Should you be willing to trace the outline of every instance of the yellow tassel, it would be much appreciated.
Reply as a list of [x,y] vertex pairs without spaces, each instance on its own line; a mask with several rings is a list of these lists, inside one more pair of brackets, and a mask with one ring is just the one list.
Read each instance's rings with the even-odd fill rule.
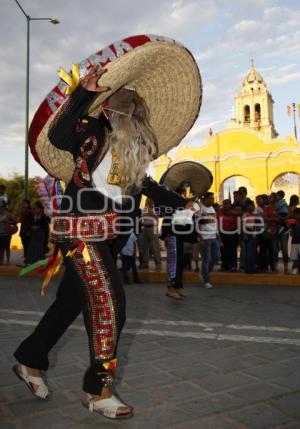
[[189,185],[187,185],[187,187],[186,185],[182,194],[183,197],[187,199],[193,198],[194,196],[191,191],[191,189]]
[[66,253],[66,257],[73,257],[77,249],[77,247],[74,248],[76,249],[70,250]]
[[58,74],[59,76],[68,86],[65,91],[66,95],[70,95],[76,88],[79,84],[80,79],[79,70],[79,65],[77,64],[73,64],[71,74],[69,74],[62,68],[59,69]]
[[66,189],[66,185],[64,181],[60,180],[60,184],[63,192],[64,193]]
[[117,361],[118,363],[117,359],[114,359],[108,362],[103,363],[103,367],[107,370],[109,369],[113,371],[117,366]]
[[82,251],[82,253],[84,260],[86,263],[91,261],[91,260],[88,250],[87,246],[85,245]]

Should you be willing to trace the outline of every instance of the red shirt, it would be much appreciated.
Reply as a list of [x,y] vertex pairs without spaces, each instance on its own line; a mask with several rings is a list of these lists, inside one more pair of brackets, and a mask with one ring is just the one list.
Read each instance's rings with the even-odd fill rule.
[[271,205],[268,205],[263,208],[263,217],[268,219],[268,221],[276,221],[277,217],[277,215],[274,209]]
[[231,231],[236,229],[237,227],[237,216],[233,215],[229,215],[223,214],[221,211],[217,213],[218,222],[220,231]]

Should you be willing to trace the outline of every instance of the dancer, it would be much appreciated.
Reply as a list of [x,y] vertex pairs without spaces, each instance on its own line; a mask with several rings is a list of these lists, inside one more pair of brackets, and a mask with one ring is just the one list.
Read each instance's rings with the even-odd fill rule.
[[202,165],[195,162],[188,161],[176,164],[168,169],[161,178],[160,183],[166,185],[169,189],[173,189],[185,199],[185,210],[176,210],[165,212],[161,230],[161,237],[165,242],[167,253],[167,268],[168,282],[166,296],[178,300],[184,299],[187,295],[184,289],[183,282],[183,259],[184,242],[197,243],[198,235],[195,228],[193,216],[199,211],[200,207],[195,201],[211,186],[213,178],[210,171]]
[[[32,131],[31,135],[37,135],[34,147],[35,156],[49,173],[68,182],[59,212],[52,220],[52,238],[57,242],[64,257],[65,272],[54,302],[31,335],[21,343],[15,353],[18,363],[14,368],[16,375],[27,385],[34,396],[44,399],[50,399],[50,392],[41,375],[41,371],[48,368],[48,353],[69,326],[82,310],[89,341],[90,364],[84,376],[83,389],[87,394],[84,406],[109,418],[127,418],[133,416],[133,409],[118,399],[111,391],[116,362],[117,345],[125,319],[125,295],[116,267],[114,256],[122,249],[134,227],[133,222],[128,229],[128,221],[136,218],[142,193],[153,200],[156,205],[166,204],[173,209],[184,206],[185,200],[177,194],[160,186],[150,178],[145,178],[147,167],[152,160],[177,145],[194,123],[200,107],[201,83],[198,69],[190,53],[173,41],[145,36],[124,39],[122,46],[127,46],[121,56],[104,69],[93,67],[79,80],[79,84],[62,106],[44,125],[39,134]],[[180,113],[174,126],[174,110],[170,111],[172,103],[178,104],[186,88],[193,96],[187,102],[184,114]],[[167,114],[161,123],[161,108]],[[32,130],[39,126],[38,121],[33,120]],[[114,49],[120,55],[121,50]]]

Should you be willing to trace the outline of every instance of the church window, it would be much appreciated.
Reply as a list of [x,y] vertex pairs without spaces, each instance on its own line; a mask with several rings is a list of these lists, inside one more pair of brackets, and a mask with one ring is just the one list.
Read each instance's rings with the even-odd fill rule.
[[255,106],[255,120],[256,122],[260,122],[261,118],[261,108],[259,103],[256,103]]
[[249,105],[245,105],[244,108],[244,122],[249,123],[250,123],[250,107]]

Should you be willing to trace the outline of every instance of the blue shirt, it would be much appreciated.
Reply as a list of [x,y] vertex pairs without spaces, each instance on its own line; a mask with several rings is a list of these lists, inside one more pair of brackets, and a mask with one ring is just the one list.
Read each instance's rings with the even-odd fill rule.
[[134,249],[135,243],[137,240],[137,238],[135,234],[133,233],[132,232],[125,246],[122,248],[121,253],[122,255],[129,256],[133,256],[134,254]]

